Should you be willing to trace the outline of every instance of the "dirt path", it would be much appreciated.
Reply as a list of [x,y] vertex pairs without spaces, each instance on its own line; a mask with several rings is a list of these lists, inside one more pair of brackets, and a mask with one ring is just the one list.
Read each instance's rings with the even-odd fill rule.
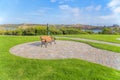
[[10,49],[10,52],[15,55],[24,57],[28,58],[41,59],[57,59],[72,58],[76,58],[85,60],[96,63],[104,65],[110,67],[120,70],[120,53],[117,53],[109,51],[99,49],[92,47],[87,44],[82,43],[78,42],[68,41],[56,41],[57,44],[48,45],[48,47],[46,48],[40,46],[40,42],[35,42],[27,43],[19,45],[16,46]]

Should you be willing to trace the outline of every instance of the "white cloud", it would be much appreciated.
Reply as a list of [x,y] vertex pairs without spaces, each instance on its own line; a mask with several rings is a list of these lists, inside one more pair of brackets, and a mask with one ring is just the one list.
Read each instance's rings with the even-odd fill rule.
[[1,24],[6,20],[4,18],[0,18],[0,24]]
[[118,6],[120,6],[120,0],[112,0],[108,3],[108,7],[114,8]]
[[55,2],[57,1],[55,0],[49,0],[54,3]]
[[113,8],[113,11],[115,14],[120,14],[120,6],[118,8],[117,6],[114,10]]
[[38,9],[38,10],[27,13],[24,14],[28,15],[37,16],[41,16],[46,15],[46,13],[54,9],[52,8],[42,8]]
[[2,23],[3,19],[4,18],[0,18],[0,23]]
[[101,9],[101,5],[95,6],[93,5],[89,5],[91,6],[87,6],[85,9],[85,10],[90,11],[99,11]]
[[[41,16],[45,14],[46,11],[45,9],[42,9],[29,13],[30,15],[33,15],[33,16]],[[28,13],[27,14],[28,14]]]
[[0,21],[2,21],[2,18],[0,18]]
[[[110,23],[105,20],[106,19],[110,17],[108,15],[108,17],[101,16],[101,19],[99,16],[87,13],[86,10],[93,11],[93,10],[96,11],[102,10],[101,9],[102,6],[101,5],[95,6],[89,6],[85,8],[84,7],[82,11],[82,8],[76,7],[72,7],[68,5],[59,5],[59,7],[63,13],[64,14],[59,15],[65,18],[61,21],[63,21],[64,24],[64,22],[69,23],[69,22],[74,23],[87,24],[91,25],[95,25],[100,24],[98,25],[102,24],[100,25],[108,24]],[[102,18],[104,17],[104,19]]]
[[101,5],[97,5],[99,6],[96,6],[95,10],[98,11],[100,10],[102,6]]
[[72,8],[68,5],[59,5],[59,8],[63,10]]
[[120,14],[120,0],[111,0],[109,4],[108,2],[108,7],[110,8],[114,15],[115,14]]
[[120,0],[110,0],[110,1],[107,5],[108,7],[111,11],[111,13],[107,15],[103,16],[100,16],[101,19],[109,21],[109,23],[113,23],[113,21],[115,25],[116,23],[119,24],[120,24],[120,19],[119,21],[120,17]]
[[94,7],[92,4],[91,6],[87,6],[85,9],[88,11],[92,11]]
[[71,15],[75,17],[79,17],[80,15],[80,8],[75,7],[75,8],[68,5],[59,5],[59,8],[64,12],[68,14],[66,15]]
[[28,18],[20,17],[14,19],[17,20],[21,22],[25,22],[29,20]]
[[57,2],[61,4],[63,3],[72,1],[73,2],[75,0],[50,0],[52,3]]
[[107,20],[111,20],[112,18],[112,20],[116,18],[115,17],[114,15],[108,15],[104,16],[100,16],[101,19]]

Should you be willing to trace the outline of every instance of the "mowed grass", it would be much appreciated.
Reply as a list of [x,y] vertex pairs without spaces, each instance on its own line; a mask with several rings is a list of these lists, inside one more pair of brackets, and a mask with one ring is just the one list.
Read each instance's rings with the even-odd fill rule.
[[104,44],[92,42],[80,40],[78,40],[67,38],[56,38],[59,40],[63,40],[72,41],[85,43],[93,47],[101,49],[110,51],[120,53],[120,46],[116,46],[107,44]]
[[110,68],[93,63],[82,60],[76,59],[68,59],[50,60],[46,60],[30,59],[19,57],[13,55],[9,53],[9,49],[14,46],[18,44],[25,43],[25,42],[38,41],[39,39],[39,37],[28,37],[6,36],[0,36],[0,80],[120,80],[120,71]]
[[[117,38],[120,38],[120,35],[100,35],[98,34],[98,35],[97,34],[91,34],[91,35],[64,35],[64,36],[66,36],[66,37],[74,37],[74,38],[86,38],[86,39],[100,40],[100,41],[113,42],[113,43],[120,43],[120,40],[117,39]],[[63,35],[62,36],[63,36]]]

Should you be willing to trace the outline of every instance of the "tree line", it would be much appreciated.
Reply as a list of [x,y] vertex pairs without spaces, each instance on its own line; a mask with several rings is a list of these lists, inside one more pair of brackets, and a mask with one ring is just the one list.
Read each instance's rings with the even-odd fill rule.
[[[24,29],[20,28],[13,30],[0,30],[0,34],[3,35],[47,35],[47,27],[45,26],[35,26],[37,27],[33,26],[35,27],[29,27]],[[69,27],[57,27],[51,26],[53,27],[49,27],[50,36],[51,35],[59,35],[74,34],[90,34],[93,32],[89,31],[83,31],[80,29]]]
[[[34,27],[20,28],[18,28],[14,30],[0,30],[0,35],[47,35],[47,27],[45,26],[34,26]],[[96,34],[90,30],[84,31],[82,29],[73,27],[58,27],[53,26],[49,27],[49,29],[50,35],[61,35],[76,34]],[[114,28],[106,27],[104,28],[103,28],[101,32],[97,33],[100,34],[120,34],[120,28],[116,27]]]

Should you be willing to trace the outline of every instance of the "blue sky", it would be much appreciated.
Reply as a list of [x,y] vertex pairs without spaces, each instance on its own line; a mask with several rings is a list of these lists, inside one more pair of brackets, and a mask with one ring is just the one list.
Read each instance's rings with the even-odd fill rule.
[[42,24],[46,23],[53,24],[81,24],[98,25],[105,25],[120,24],[120,0],[0,0],[0,24],[8,24],[17,23],[15,24],[24,23],[33,23]]

